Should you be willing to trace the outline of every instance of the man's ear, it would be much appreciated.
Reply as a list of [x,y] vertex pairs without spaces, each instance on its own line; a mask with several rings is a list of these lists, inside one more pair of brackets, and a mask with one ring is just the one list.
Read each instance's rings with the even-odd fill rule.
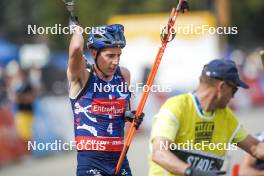
[[221,91],[224,87],[225,84],[224,81],[219,81],[218,86],[218,90]]
[[91,48],[90,51],[92,57],[95,58],[97,54],[97,50],[93,48]]

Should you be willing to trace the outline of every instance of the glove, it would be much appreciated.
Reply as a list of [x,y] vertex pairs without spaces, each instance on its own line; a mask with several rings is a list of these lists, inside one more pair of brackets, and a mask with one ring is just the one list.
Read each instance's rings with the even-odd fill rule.
[[136,118],[135,113],[136,115],[136,111],[126,111],[125,113],[125,117],[128,121],[132,123],[134,119],[135,123],[136,130],[137,129],[138,129],[142,122],[145,115],[143,112],[142,112],[140,116]]
[[185,170],[184,175],[187,176],[214,176],[223,175],[227,173],[224,171],[213,171],[215,170],[209,171],[202,171],[202,170],[190,167],[189,167]]
[[70,14],[69,21],[69,27],[70,31],[74,31],[75,27],[79,25],[80,24],[77,16],[71,16]]
[[187,0],[183,0],[181,7],[182,14],[183,13],[188,12],[189,11],[189,7],[188,2]]

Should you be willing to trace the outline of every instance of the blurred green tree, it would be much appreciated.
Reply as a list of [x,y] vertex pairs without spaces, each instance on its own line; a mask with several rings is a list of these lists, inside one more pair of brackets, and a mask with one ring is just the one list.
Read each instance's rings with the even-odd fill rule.
[[257,46],[258,45],[264,45],[264,25],[263,21],[264,17],[264,1],[262,0],[250,0],[252,1],[244,0],[235,1],[237,0],[231,0],[231,11],[232,25],[234,26],[238,26],[238,31],[239,31],[238,35],[233,36],[229,36],[229,42],[235,46],[240,46],[244,48],[253,48]]
[[[0,0],[0,37],[5,37],[19,44],[30,42],[39,42],[39,41],[47,43],[52,50],[65,50],[68,46],[70,35],[27,35],[27,25],[50,26],[57,24],[64,26],[68,26],[68,17],[69,15],[62,0],[42,0],[38,1],[34,0]],[[165,12],[169,13],[172,7],[176,5],[177,1],[175,0],[77,0],[76,7],[76,15],[78,16],[82,26],[93,26],[106,24],[109,18],[117,14],[153,13]],[[264,15],[264,0],[240,0],[239,2],[236,0],[230,0],[231,10],[231,22],[233,26],[238,26],[239,34],[235,36],[228,36],[230,43],[234,45],[243,45],[247,46],[251,42],[255,45],[263,43],[264,39],[263,30],[264,32],[264,25],[263,21]],[[214,0],[203,0],[195,1],[189,0],[190,6],[192,10],[208,10],[215,11]]]

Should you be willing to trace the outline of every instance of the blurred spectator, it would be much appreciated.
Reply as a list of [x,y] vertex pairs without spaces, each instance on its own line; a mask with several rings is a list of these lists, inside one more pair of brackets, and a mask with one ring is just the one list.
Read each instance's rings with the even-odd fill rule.
[[264,74],[259,53],[259,49],[261,48],[258,48],[251,51],[247,54],[245,54],[245,52],[241,50],[235,50],[231,53],[230,58],[235,61],[238,66],[239,72],[241,72],[242,77],[250,86],[251,90],[240,90],[237,95],[231,102],[231,107],[235,109],[246,109],[258,106],[263,106],[264,104]]
[[[34,111],[34,103],[38,94],[40,93],[41,87],[41,71],[37,69],[33,68],[26,70],[21,69],[13,64],[13,66],[8,66],[7,72],[9,73],[8,86],[9,96],[14,104],[15,108],[15,122],[17,131],[19,136],[24,142],[25,151],[29,152],[27,149],[27,142],[32,140],[32,131]],[[15,67],[19,68],[14,69]]]
[[16,113],[15,118],[16,126],[18,133],[21,138],[25,143],[25,147],[27,147],[27,141],[29,141],[32,139],[32,135],[33,115],[33,105],[35,98],[35,94],[34,89],[28,78],[28,74],[27,71],[23,70],[19,70],[16,76],[13,81],[14,81],[13,85],[15,85],[14,100],[14,101],[16,108]]
[[244,73],[245,79],[249,84],[251,88],[251,91],[248,92],[253,104],[253,106],[263,105],[264,103],[264,93],[263,80],[264,74],[262,66],[261,61],[258,50],[253,50],[248,56],[244,65],[243,71]]

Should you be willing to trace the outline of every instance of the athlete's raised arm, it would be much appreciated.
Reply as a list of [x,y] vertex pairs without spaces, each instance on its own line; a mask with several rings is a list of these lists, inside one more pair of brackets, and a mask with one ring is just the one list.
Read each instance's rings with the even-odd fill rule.
[[[75,96],[84,86],[86,81],[87,81],[89,74],[90,73],[86,71],[86,64],[85,60],[83,56],[84,40],[82,34],[82,30],[81,26],[78,25],[78,21],[74,18],[74,20],[71,16],[70,20],[70,28],[74,30],[74,32],[72,36],[69,48],[69,56],[67,72],[67,76],[70,86],[69,92],[70,96]],[[72,26],[71,25],[75,25],[74,27]]]

